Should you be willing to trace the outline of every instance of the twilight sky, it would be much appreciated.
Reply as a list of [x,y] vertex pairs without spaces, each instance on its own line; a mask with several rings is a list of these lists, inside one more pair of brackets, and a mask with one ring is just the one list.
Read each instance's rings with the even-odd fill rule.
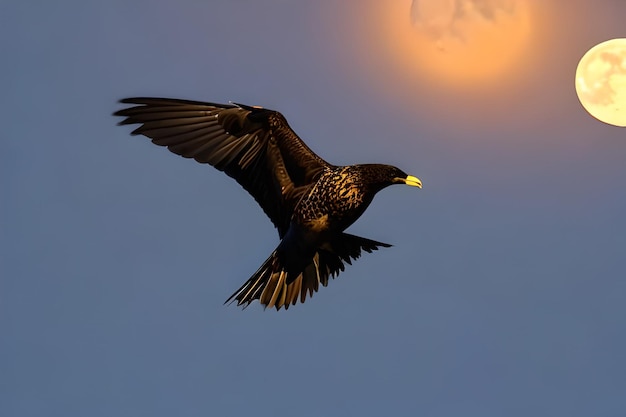
[[[528,32],[515,64],[488,79],[456,82],[464,64],[445,76],[427,69],[431,62],[400,29],[410,22],[411,1],[290,2],[285,0],[81,1],[8,1],[0,4],[0,111],[2,115],[0,170],[0,415],[13,417],[275,415],[598,417],[623,415],[626,409],[626,191],[626,130],[601,123],[586,113],[575,96],[574,73],[579,58],[592,46],[607,39],[625,36],[626,2],[620,0],[528,2]],[[387,162],[423,179],[424,190],[396,186],[381,192],[350,232],[395,246],[365,256],[308,301],[285,312],[265,311],[256,303],[244,311],[221,303],[256,270],[278,243],[277,234],[259,207],[233,180],[210,167],[180,158],[116,125],[117,99],[137,95],[174,97],[221,102],[233,101],[280,110],[312,149],[332,164]]]

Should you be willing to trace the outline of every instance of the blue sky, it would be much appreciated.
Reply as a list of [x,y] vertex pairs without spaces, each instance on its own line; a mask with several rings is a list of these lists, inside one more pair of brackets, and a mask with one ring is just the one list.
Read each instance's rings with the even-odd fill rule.
[[[577,61],[589,47],[609,38],[624,37],[625,2],[575,0],[538,8],[542,24],[525,62],[505,84],[460,92],[421,77],[407,83],[385,60],[372,68],[353,51],[367,47],[375,58],[378,44],[357,45],[352,28],[367,22],[369,2],[222,1],[113,1],[97,3],[8,1],[0,4],[0,110],[3,115],[0,161],[0,416],[143,416],[256,415],[465,416],[616,416],[626,410],[626,281],[626,192],[626,131],[600,123],[585,113],[575,96],[573,76]],[[395,245],[363,257],[309,301],[286,312],[265,311],[256,303],[244,311],[221,303],[253,273],[278,243],[277,234],[254,201],[235,182],[212,168],[180,158],[115,125],[116,99],[135,95],[164,96],[223,102],[230,100],[280,110],[312,149],[333,164],[389,162],[424,180],[424,190],[395,186],[381,192],[365,215],[349,230],[356,234]]]

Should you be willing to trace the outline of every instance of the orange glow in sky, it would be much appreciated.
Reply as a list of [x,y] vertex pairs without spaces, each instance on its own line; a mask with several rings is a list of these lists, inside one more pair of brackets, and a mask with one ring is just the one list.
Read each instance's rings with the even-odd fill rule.
[[386,63],[406,74],[420,75],[453,87],[472,86],[484,83],[493,83],[515,69],[529,45],[531,26],[529,6],[524,0],[408,0],[402,1],[377,2],[370,5],[372,15],[367,20],[376,22],[370,29],[371,46],[377,45],[376,51]]
[[[404,114],[414,117],[416,109],[421,118],[454,116],[455,123],[464,123],[480,129],[490,129],[507,122],[519,123],[517,103],[544,83],[567,83],[568,73],[559,77],[553,71],[563,60],[553,62],[560,34],[554,23],[560,18],[555,3],[523,0],[361,0],[355,8],[355,1],[337,3],[324,18],[337,25],[326,33],[339,51],[336,62],[342,66],[346,76],[362,90],[374,95],[385,105],[392,104]],[[582,17],[573,23],[585,21]]]
[[359,43],[368,45],[361,51],[363,63],[369,66],[377,66],[379,70],[405,76],[409,79],[418,79],[454,88],[477,88],[493,87],[500,84],[512,74],[519,73],[517,66],[523,62],[524,55],[530,48],[530,40],[533,27],[530,6],[525,0],[400,0],[380,2],[364,2],[365,16],[361,23]]

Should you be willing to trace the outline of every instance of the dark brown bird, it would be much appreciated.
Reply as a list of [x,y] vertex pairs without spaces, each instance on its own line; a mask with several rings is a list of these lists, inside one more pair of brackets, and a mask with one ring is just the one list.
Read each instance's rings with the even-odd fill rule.
[[345,229],[358,219],[372,201],[377,192],[392,184],[405,184],[421,188],[421,181],[393,166],[376,164],[341,166],[331,165],[312,152],[290,127],[281,113],[272,110],[240,104],[222,104],[163,98],[127,98],[119,102],[136,105],[117,111],[114,115],[125,117],[119,124],[140,124],[131,134],[148,136],[152,142],[186,158],[192,158],[201,163],[208,163],[233,178],[253,196],[278,230],[281,241],[272,254],[244,285],[228,298],[225,303],[234,301],[245,307],[257,298],[265,307],[286,308],[313,296],[321,284],[326,287],[330,277],[334,277],[364,251],[368,252],[391,245],[345,233]]

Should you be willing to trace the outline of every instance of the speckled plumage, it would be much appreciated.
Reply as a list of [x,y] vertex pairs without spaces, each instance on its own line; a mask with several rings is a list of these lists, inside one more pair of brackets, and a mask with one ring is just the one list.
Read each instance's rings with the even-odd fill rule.
[[119,124],[140,124],[131,134],[148,136],[156,144],[162,146],[179,155],[209,164],[231,176],[252,195],[277,228],[281,240],[277,248],[251,278],[225,302],[235,301],[245,307],[257,298],[266,307],[287,308],[317,291],[320,284],[327,286],[330,277],[334,277],[364,251],[368,252],[391,245],[344,233],[344,230],[361,216],[377,192],[389,185],[403,183],[421,187],[421,181],[392,166],[375,164],[340,166],[331,165],[312,152],[289,126],[281,114],[271,110],[238,104],[222,104],[163,98],[129,98],[120,102],[135,105],[118,111],[115,115],[125,117]]

